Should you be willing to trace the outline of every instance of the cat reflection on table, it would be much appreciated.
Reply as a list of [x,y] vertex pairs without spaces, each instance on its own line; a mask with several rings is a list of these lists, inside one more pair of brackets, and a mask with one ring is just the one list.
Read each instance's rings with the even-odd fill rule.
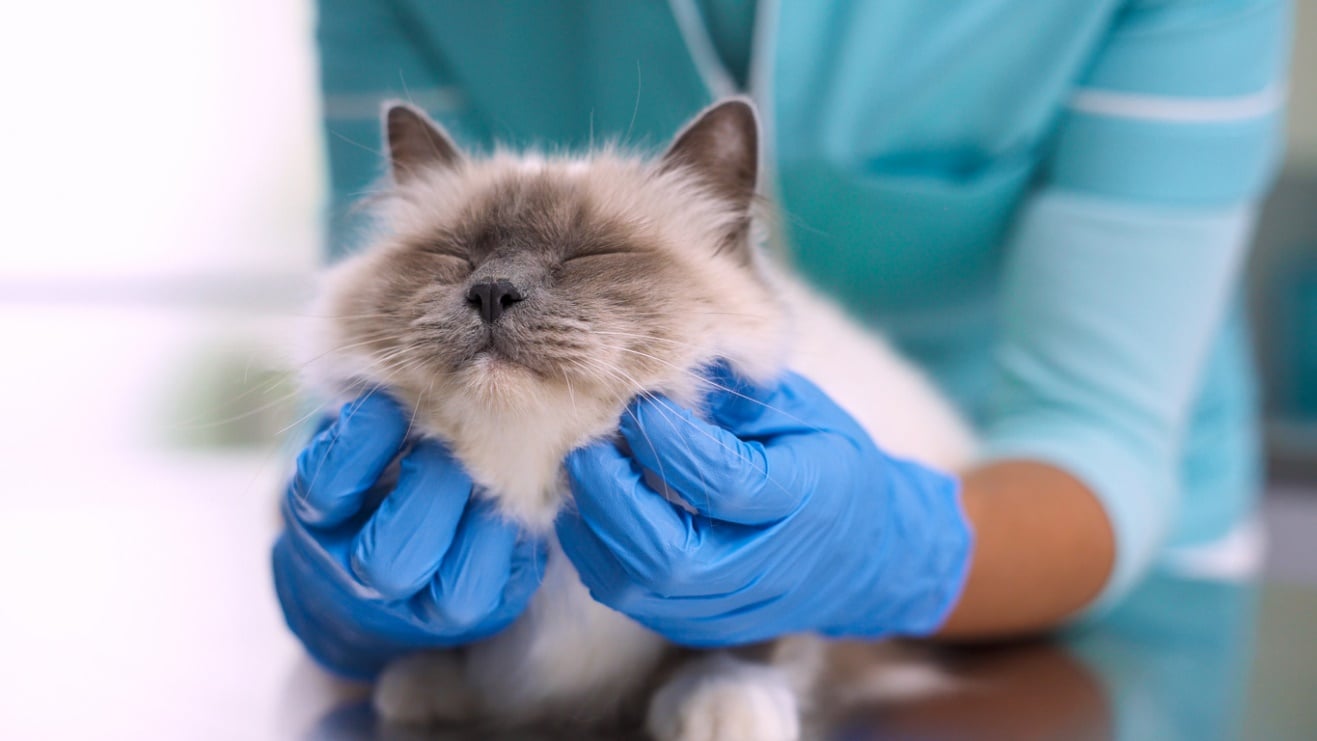
[[[333,268],[325,278],[307,382],[328,398],[347,400],[368,387],[383,387],[415,413],[414,429],[445,442],[502,515],[552,540],[552,521],[570,497],[560,465],[573,448],[614,434],[625,407],[637,394],[660,393],[697,411],[710,385],[701,371],[719,361],[752,382],[768,382],[788,366],[813,380],[849,411],[886,450],[948,470],[964,467],[974,450],[970,429],[914,368],[772,262],[757,244],[758,122],[751,103],[733,98],[699,113],[659,158],[644,158],[612,147],[561,158],[503,151],[482,159],[469,156],[419,110],[403,105],[389,106],[385,118],[392,184],[377,204],[377,234],[358,254]],[[413,724],[480,721],[509,726],[576,724],[607,726],[642,717],[650,735],[665,740],[800,738],[816,678],[827,668],[821,639],[800,635],[744,650],[695,652],[677,649],[646,628],[592,600],[559,548],[551,546],[544,581],[526,613],[505,631],[465,648],[418,654],[387,667],[376,688],[375,709],[388,721]]]

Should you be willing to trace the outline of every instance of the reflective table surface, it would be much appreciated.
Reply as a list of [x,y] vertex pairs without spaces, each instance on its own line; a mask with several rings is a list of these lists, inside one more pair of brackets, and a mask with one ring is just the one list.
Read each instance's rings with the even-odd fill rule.
[[[77,452],[14,434],[4,442],[17,452],[0,491],[0,561],[6,569],[4,598],[0,598],[0,739],[491,739],[489,734],[461,729],[425,734],[379,727],[368,709],[367,688],[336,682],[312,664],[285,628],[272,594],[268,552],[278,526],[276,496],[292,455],[287,451],[204,453],[137,445],[115,447],[117,428]],[[838,739],[1317,739],[1317,590],[1309,586],[1194,581],[1155,576],[1108,618],[1055,641],[976,649],[898,648],[906,656],[944,669],[959,681],[955,690],[907,702],[861,703],[833,709],[824,737]],[[882,666],[891,646],[844,646],[848,669],[858,677]],[[843,683],[829,689],[834,700],[853,688]],[[505,738],[538,738],[522,731]]]
[[[893,662],[908,668],[912,660],[951,675],[955,686],[918,699],[852,703],[833,708],[817,737],[842,741],[901,739],[1317,739],[1317,589],[1233,584],[1154,577],[1120,609],[1100,622],[1054,640],[975,648],[939,648],[906,644],[893,648],[849,644],[835,647],[855,684],[830,686],[830,699],[837,700]],[[340,686],[341,700],[301,734],[306,739],[572,739],[585,737],[579,732],[512,732],[496,735],[472,728],[421,731],[380,727],[362,696]],[[615,731],[592,738],[619,738]]]

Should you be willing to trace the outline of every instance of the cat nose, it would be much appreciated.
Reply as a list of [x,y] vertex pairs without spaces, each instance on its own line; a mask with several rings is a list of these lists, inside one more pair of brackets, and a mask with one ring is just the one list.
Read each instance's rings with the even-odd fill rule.
[[488,324],[496,320],[512,305],[525,299],[524,295],[510,281],[503,279],[486,279],[472,285],[466,295],[467,303],[478,311],[483,321]]

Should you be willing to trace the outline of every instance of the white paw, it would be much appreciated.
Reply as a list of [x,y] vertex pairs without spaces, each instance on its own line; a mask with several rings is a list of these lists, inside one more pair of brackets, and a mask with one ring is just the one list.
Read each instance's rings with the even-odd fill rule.
[[379,678],[374,689],[373,702],[376,713],[384,722],[394,724],[419,725],[467,720],[472,717],[476,709],[474,697],[466,684],[462,663],[457,655],[447,652],[413,654],[389,664]]
[[649,732],[660,741],[794,741],[800,738],[800,719],[797,699],[785,675],[773,667],[745,662],[723,654],[700,659],[681,670],[661,688],[650,703],[647,721]]

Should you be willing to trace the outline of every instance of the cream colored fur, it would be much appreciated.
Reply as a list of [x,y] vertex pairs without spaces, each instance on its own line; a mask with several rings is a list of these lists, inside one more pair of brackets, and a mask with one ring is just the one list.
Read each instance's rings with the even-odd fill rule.
[[[391,229],[380,247],[339,264],[326,275],[313,315],[329,318],[306,332],[314,338],[306,367],[309,386],[336,400],[369,386],[383,386],[417,408],[416,425],[421,431],[449,442],[478,482],[491,492],[505,515],[539,531],[548,531],[564,497],[557,487],[557,473],[568,450],[611,433],[630,397],[640,390],[663,392],[682,403],[694,404],[704,389],[694,371],[722,357],[748,378],[766,381],[782,369],[786,344],[781,301],[769,293],[756,275],[731,257],[707,254],[708,234],[724,229],[731,218],[715,199],[705,196],[699,183],[677,172],[657,176],[640,160],[604,150],[585,159],[520,157],[504,152],[460,172],[432,172],[388,201],[379,221]],[[634,379],[639,387],[601,397],[556,378],[536,379],[521,367],[487,361],[447,378],[413,378],[404,370],[382,368],[365,345],[339,351],[357,339],[339,318],[360,313],[353,294],[365,275],[376,274],[400,245],[423,236],[434,223],[459,217],[444,210],[467,202],[470,193],[526,173],[557,175],[586,189],[606,216],[627,223],[671,247],[666,257],[686,264],[686,273],[705,284],[702,290],[723,295],[724,303],[716,314],[689,313],[680,344],[659,345],[650,375]],[[618,353],[601,344],[599,364],[619,367]],[[507,466],[507,450],[517,449],[517,466]]]
[[[613,433],[625,405],[639,390],[665,392],[684,405],[696,404],[705,388],[693,371],[721,357],[748,378],[768,380],[788,364],[816,382],[860,421],[880,445],[898,454],[950,469],[964,466],[974,451],[969,429],[929,382],[885,344],[760,255],[753,267],[708,249],[708,235],[727,228],[727,208],[682,170],[657,174],[648,163],[612,151],[580,159],[500,154],[459,169],[427,172],[387,201],[381,222],[385,227],[374,248],[338,266],[327,277],[316,316],[322,317],[308,364],[311,385],[330,398],[348,399],[367,386],[384,386],[414,410],[417,432],[443,439],[506,516],[551,539],[553,518],[569,497],[560,465],[571,449]],[[435,224],[455,219],[472,194],[513,178],[547,175],[586,188],[601,210],[662,245],[695,283],[689,290],[719,296],[718,311],[690,311],[680,329],[681,343],[654,344],[655,361],[631,363],[600,340],[596,362],[626,369],[633,386],[539,377],[514,364],[486,357],[452,373],[392,365],[345,317],[370,313],[369,282],[388,270],[387,263]],[[592,599],[556,543],[550,550],[545,579],[526,613],[511,628],[464,651],[408,658],[387,670],[377,689],[376,708],[388,720],[415,722],[479,719],[512,725],[542,721],[606,721],[642,701],[670,647],[662,638]],[[719,651],[678,669],[648,709],[648,728],[659,739],[678,741],[796,739],[820,655],[814,639],[800,638],[773,663],[753,663]]]

